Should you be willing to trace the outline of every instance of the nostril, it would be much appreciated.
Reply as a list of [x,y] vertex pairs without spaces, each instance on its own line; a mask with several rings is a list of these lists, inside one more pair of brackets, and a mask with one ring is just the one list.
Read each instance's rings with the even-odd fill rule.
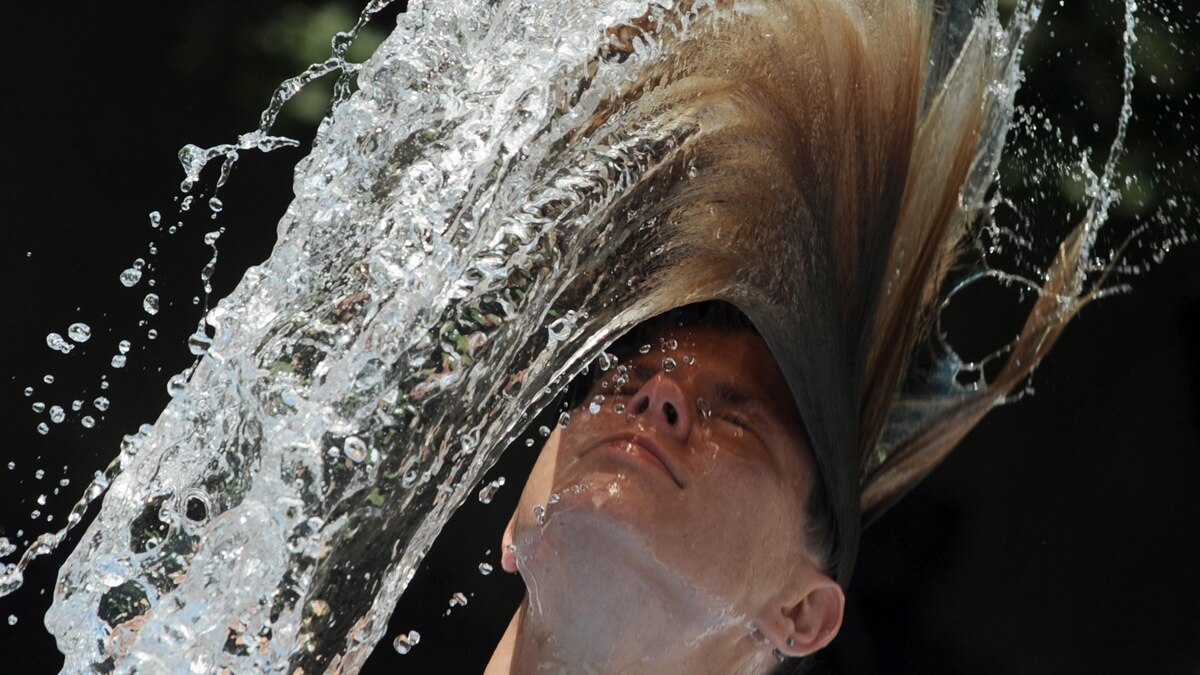
[[665,402],[663,406],[664,414],[668,423],[673,426],[677,423],[678,417],[678,413],[674,405],[669,402]]
[[649,407],[649,397],[644,396],[640,398],[637,402],[634,407],[633,414],[641,414],[647,411]]

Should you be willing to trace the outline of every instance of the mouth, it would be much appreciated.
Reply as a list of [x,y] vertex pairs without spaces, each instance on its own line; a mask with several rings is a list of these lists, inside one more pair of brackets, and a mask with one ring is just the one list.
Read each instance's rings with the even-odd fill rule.
[[679,488],[685,488],[683,477],[680,471],[660,445],[651,437],[633,432],[624,432],[609,436],[592,446],[589,450],[608,445],[618,446],[624,449],[632,448],[637,452],[631,453],[641,456],[647,461],[656,465],[674,481]]

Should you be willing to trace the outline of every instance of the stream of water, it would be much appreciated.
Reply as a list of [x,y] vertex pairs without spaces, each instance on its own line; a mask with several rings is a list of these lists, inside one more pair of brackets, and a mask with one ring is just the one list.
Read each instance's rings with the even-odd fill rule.
[[[343,60],[355,31],[334,38],[332,58],[282,86],[258,129],[226,145],[181,150],[186,194],[210,162],[223,163],[218,188],[243,152],[291,145],[270,131],[279,107],[310,78],[343,70],[337,105],[294,175],[295,200],[279,222],[276,249],[207,314],[189,345],[200,360],[170,383],[173,399],[155,423],[132,435],[67,520],[72,527],[95,497],[106,492],[103,507],[62,569],[46,622],[66,656],[65,672],[356,672],[382,635],[392,607],[450,513],[477,488],[480,475],[572,378],[629,326],[672,307],[708,297],[749,297],[736,277],[703,274],[704,264],[720,259],[679,234],[655,205],[655,191],[696,171],[685,159],[702,126],[627,101],[667,101],[683,73],[704,72],[704,48],[779,6],[752,0],[553,2],[412,2],[393,33],[361,69]],[[932,52],[923,107],[955,73],[956,56],[967,44],[993,55],[979,74],[989,80],[984,136],[963,192],[962,211],[984,219],[970,242],[984,248],[1029,237],[1029,223],[997,225],[996,167],[1013,118],[1022,42],[1041,9],[1032,2],[1001,23],[994,7],[946,13]],[[1083,166],[1089,192],[1084,250],[1076,270],[1084,294],[1126,240],[1102,238],[1101,227],[1119,194],[1117,165],[1130,112],[1126,105],[1098,170]],[[63,541],[66,530],[44,533],[0,578],[0,593],[17,589],[25,566]],[[977,272],[1037,290],[1048,262],[1031,249],[1020,270]],[[786,237],[766,232],[754,250],[792,264],[805,258]],[[847,2],[868,35],[879,18]],[[78,326],[57,343],[61,351],[88,339]],[[1183,238],[1157,235],[1149,259]],[[984,364],[953,362],[949,381]],[[1133,40],[1136,12],[1130,3],[1126,39]],[[359,24],[388,3],[375,1]]]

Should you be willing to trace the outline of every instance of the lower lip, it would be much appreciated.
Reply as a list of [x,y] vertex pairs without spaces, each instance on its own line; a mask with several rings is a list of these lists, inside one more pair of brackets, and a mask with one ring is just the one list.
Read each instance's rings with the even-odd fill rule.
[[610,453],[614,452],[625,457],[636,458],[636,460],[653,466],[669,478],[674,479],[669,470],[661,460],[649,450],[636,442],[627,440],[615,440],[602,443],[595,450],[604,450]]

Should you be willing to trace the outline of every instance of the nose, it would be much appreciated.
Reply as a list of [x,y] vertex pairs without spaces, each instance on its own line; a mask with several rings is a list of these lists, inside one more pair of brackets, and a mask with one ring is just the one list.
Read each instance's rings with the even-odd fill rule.
[[629,410],[634,415],[640,416],[643,423],[682,442],[686,442],[690,432],[694,417],[683,390],[677,382],[663,373],[658,373],[644,384],[635,394],[629,404]]

